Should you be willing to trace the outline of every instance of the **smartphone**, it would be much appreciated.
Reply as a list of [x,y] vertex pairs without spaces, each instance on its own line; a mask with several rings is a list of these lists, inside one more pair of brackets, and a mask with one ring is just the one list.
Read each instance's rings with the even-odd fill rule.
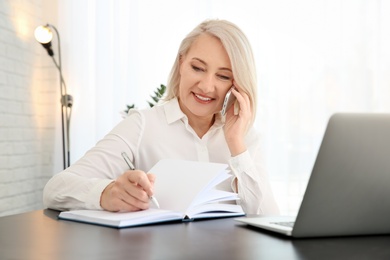
[[221,112],[222,116],[224,116],[229,108],[231,107],[236,100],[236,99],[235,95],[231,93],[234,86],[232,86],[227,93],[224,100]]

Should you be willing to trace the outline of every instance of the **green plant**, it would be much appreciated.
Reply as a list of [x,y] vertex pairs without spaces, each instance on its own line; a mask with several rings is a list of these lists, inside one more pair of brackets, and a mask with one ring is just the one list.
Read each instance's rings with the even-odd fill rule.
[[[150,95],[150,96],[152,99],[152,101],[147,101],[150,107],[152,107],[156,105],[162,97],[164,94],[166,90],[166,86],[162,84],[161,83],[160,87],[159,87],[154,91],[154,95]],[[127,114],[129,110],[135,108],[135,105],[133,104],[129,105],[126,105],[127,109],[123,111]]]
[[166,86],[162,84],[161,84],[159,88],[158,88],[154,91],[154,95],[149,96],[154,100],[152,102],[148,101],[149,106],[152,107],[157,104],[164,94],[166,90]]

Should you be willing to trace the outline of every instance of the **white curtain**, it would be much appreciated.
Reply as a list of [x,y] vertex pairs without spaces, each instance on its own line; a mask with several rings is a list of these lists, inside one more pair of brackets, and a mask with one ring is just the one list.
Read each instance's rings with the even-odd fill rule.
[[146,107],[151,95],[156,88],[165,83],[181,40],[195,25],[208,18],[217,18],[230,20],[240,26],[250,39],[255,53],[258,71],[260,104],[256,127],[264,135],[264,148],[268,172],[278,201],[283,213],[295,213],[299,207],[329,116],[335,112],[390,112],[390,0],[299,0],[295,1],[283,0],[270,1],[266,0],[225,0],[181,1],[137,0],[95,1],[59,0],[59,28],[62,39],[64,75],[70,92],[75,98],[71,129],[71,158],[73,163],[80,157],[122,119],[120,112],[125,109],[127,104],[135,104],[138,108]]

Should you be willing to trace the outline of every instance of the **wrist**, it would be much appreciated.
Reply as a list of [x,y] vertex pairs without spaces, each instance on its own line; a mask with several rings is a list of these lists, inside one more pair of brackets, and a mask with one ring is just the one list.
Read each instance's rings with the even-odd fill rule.
[[232,157],[234,157],[246,151],[247,150],[246,146],[243,142],[239,142],[237,143],[228,143],[228,146]]
[[107,210],[107,205],[105,205],[106,203],[106,197],[110,195],[107,194],[111,188],[114,184],[114,181],[113,181],[109,183],[102,192],[100,198],[100,205],[103,209]]

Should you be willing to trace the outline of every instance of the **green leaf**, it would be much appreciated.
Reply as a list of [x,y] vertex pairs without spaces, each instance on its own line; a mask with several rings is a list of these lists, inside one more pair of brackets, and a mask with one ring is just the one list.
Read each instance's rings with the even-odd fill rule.
[[[166,86],[162,84],[161,84],[159,88],[158,88],[154,91],[154,95],[149,96],[151,97],[153,101],[152,102],[148,101],[147,102],[151,108],[152,107],[155,106],[163,96],[164,95],[166,90]],[[129,110],[135,108],[135,105],[133,104],[131,105],[126,105],[127,107],[127,109],[123,111],[127,114]]]
[[136,107],[135,106],[134,104],[130,105],[126,105],[127,107],[128,108],[123,111],[127,114],[131,108],[132,109]]
[[148,101],[149,106],[152,107],[158,103],[159,101],[163,96],[166,90],[166,86],[162,84],[161,84],[159,88],[158,87],[156,91],[154,91],[154,96],[151,95],[151,97],[154,102],[150,102]]

